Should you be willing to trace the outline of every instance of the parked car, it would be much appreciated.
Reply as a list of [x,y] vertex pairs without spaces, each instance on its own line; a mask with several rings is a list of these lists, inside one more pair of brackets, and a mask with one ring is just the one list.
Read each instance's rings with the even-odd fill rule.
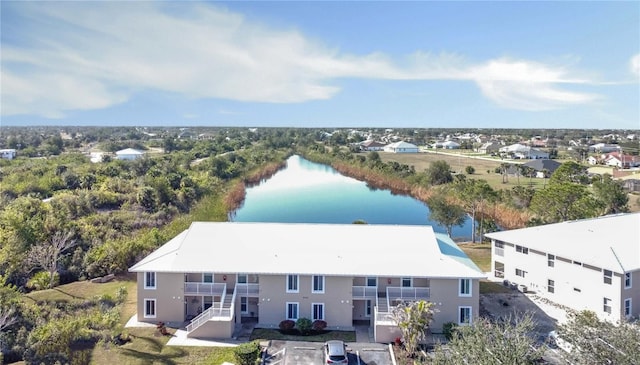
[[348,364],[348,359],[346,347],[345,343],[342,341],[336,340],[327,341],[324,345],[325,364]]

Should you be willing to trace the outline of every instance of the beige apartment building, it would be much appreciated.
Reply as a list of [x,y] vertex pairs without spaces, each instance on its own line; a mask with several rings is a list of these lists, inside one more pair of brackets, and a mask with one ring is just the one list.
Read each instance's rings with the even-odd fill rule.
[[129,269],[138,274],[138,320],[154,323],[161,321],[175,325],[187,324],[188,337],[209,338],[231,338],[236,324],[246,318],[257,322],[257,327],[277,327],[282,320],[304,318],[327,321],[328,328],[350,330],[357,322],[371,325],[376,342],[391,342],[400,334],[391,317],[392,308],[401,301],[427,300],[435,304],[435,316],[431,332],[440,333],[445,322],[469,324],[479,314],[479,279],[486,277],[447,235],[435,233],[431,226],[306,224],[203,222],[194,222],[190,227]]
[[573,221],[487,234],[492,241],[492,269],[495,277],[521,285],[547,299],[575,310],[592,310],[602,319],[615,322],[629,318],[638,318],[640,314],[640,213],[605,216],[598,218]]

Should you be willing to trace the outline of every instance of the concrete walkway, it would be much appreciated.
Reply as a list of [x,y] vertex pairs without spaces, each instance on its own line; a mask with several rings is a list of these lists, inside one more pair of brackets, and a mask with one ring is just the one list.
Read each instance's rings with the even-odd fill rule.
[[356,338],[356,342],[361,343],[373,343],[373,332],[371,327],[367,325],[357,325],[355,326]]

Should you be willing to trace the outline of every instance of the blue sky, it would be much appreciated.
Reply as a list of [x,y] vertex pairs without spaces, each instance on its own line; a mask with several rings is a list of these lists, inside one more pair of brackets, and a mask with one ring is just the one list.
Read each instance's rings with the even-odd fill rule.
[[640,129],[640,2],[620,2],[164,2],[33,2],[1,1],[1,125],[166,125],[343,127],[578,128]]

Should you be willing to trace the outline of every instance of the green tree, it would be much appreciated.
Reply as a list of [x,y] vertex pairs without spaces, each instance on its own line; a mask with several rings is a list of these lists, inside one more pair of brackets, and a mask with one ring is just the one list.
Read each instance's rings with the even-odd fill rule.
[[447,234],[451,237],[452,230],[453,226],[461,226],[464,224],[466,217],[466,213],[461,206],[448,202],[446,196],[439,194],[434,194],[426,201],[430,211],[429,215],[429,219],[438,223],[447,229]]
[[438,161],[431,162],[429,168],[426,170],[427,182],[432,185],[439,185],[448,183],[453,181],[450,165],[446,161],[440,160]]
[[466,166],[465,171],[468,175],[471,175],[475,173],[475,169],[474,167],[469,165],[470,166]]
[[598,180],[593,183],[593,191],[596,199],[602,208],[601,213],[603,215],[615,213],[628,212],[628,195],[624,190],[623,185],[621,182],[613,180],[610,174],[604,174],[601,180]]
[[569,320],[557,328],[558,336],[571,345],[571,351],[561,353],[569,363],[589,365],[604,364],[640,364],[640,325],[625,322],[617,324],[605,321],[600,321],[595,313],[590,311],[584,311],[569,314]]
[[406,350],[411,354],[415,353],[418,345],[425,337],[428,329],[433,319],[434,311],[433,309],[434,303],[422,300],[413,302],[402,302],[393,308],[392,313],[393,318],[402,333]]
[[496,192],[491,187],[485,180],[468,179],[456,181],[454,189],[463,203],[465,210],[471,214],[472,220],[472,242],[476,242],[476,222],[477,214],[482,212],[481,211],[485,201],[493,201],[497,196]]
[[557,168],[551,176],[550,180],[550,184],[560,182],[568,182],[579,183],[583,182],[586,175],[587,168],[573,161],[569,161],[562,164]]
[[598,204],[593,197],[591,197],[585,186],[570,182],[559,181],[553,181],[544,189],[540,189],[536,191],[531,201],[530,209],[540,217],[545,223],[551,223],[593,217],[597,215]]
[[525,315],[496,321],[480,318],[474,321],[473,325],[456,327],[452,340],[448,343],[446,352],[441,346],[436,348],[433,364],[440,365],[493,365],[498,364],[521,365],[537,364],[541,358],[544,348],[535,346],[535,339],[529,336],[535,329],[535,324],[530,313]]

